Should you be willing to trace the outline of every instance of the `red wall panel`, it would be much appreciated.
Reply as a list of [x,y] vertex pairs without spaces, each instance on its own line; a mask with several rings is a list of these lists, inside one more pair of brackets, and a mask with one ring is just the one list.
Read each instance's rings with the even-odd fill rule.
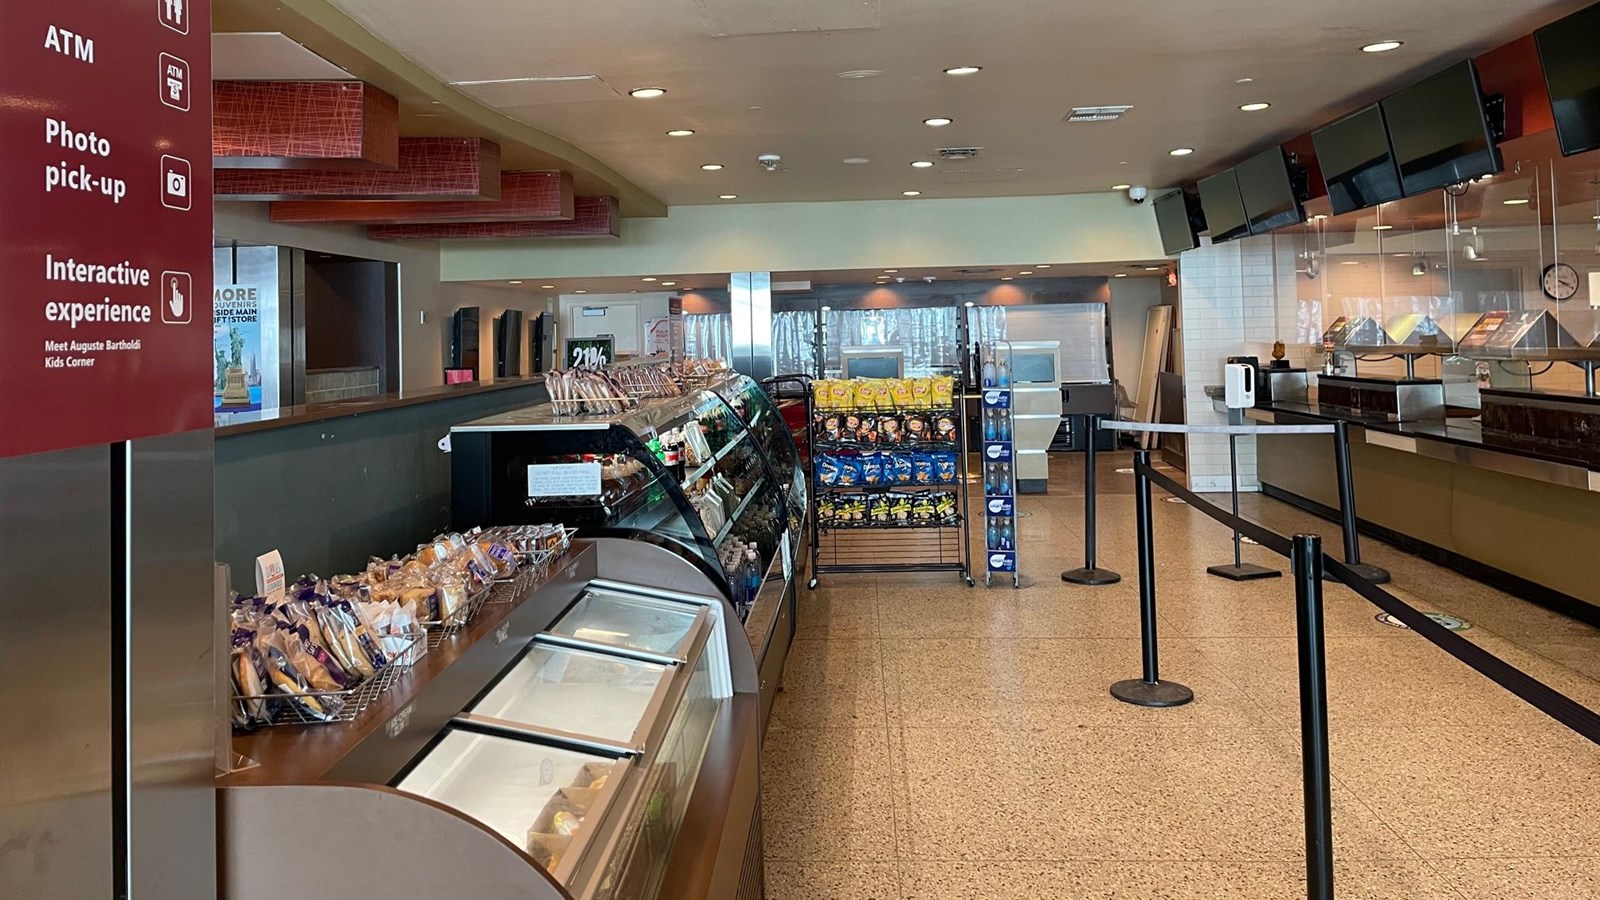
[[[356,200],[414,199],[493,200],[501,196],[500,148],[496,143],[476,138],[403,138],[399,140],[399,167],[389,170],[325,169],[217,169],[215,190],[219,200],[275,200],[322,197]],[[291,206],[330,207],[370,207],[376,204],[343,202],[283,204]],[[339,221],[335,219],[310,218],[296,221]]]
[[620,234],[620,218],[617,200],[612,197],[578,197],[575,202],[575,217],[569,222],[535,221],[497,221],[446,223],[411,225],[376,225],[368,228],[368,236],[377,240],[413,240],[616,237]]
[[549,171],[504,172],[498,185],[498,200],[491,202],[293,202],[272,204],[271,215],[273,221],[287,223],[346,223],[421,224],[451,222],[572,220],[575,213],[572,179],[568,172]]
[[217,167],[265,168],[393,168],[398,165],[399,122],[397,98],[361,82],[217,81],[213,87],[213,164]]

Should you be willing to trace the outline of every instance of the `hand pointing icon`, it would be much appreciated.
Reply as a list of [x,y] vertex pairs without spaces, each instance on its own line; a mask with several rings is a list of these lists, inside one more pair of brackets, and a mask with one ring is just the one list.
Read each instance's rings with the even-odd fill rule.
[[191,275],[183,272],[167,271],[162,274],[161,287],[163,297],[161,307],[162,321],[169,324],[186,324],[191,321],[193,308],[192,297],[193,292]]

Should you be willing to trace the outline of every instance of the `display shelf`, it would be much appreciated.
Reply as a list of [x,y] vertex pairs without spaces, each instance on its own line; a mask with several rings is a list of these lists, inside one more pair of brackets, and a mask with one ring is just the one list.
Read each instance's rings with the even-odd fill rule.
[[718,463],[736,448],[740,446],[748,446],[747,440],[742,437],[730,441],[714,453],[711,458],[702,463],[694,472],[683,479],[680,486],[687,489],[714,469]]
[[[720,547],[740,520],[746,510],[758,494],[758,489],[753,489],[747,492],[735,510],[720,529],[713,543]],[[757,487],[766,483],[765,477],[758,483]]]
[[937,531],[958,527],[963,523],[959,516],[954,520],[933,524],[909,524],[894,522],[870,522],[843,524],[828,524],[818,525],[821,531]]
[[816,490],[831,494],[838,493],[852,493],[875,494],[913,491],[954,492],[962,488],[962,484],[955,482],[921,484],[863,485],[817,485]]

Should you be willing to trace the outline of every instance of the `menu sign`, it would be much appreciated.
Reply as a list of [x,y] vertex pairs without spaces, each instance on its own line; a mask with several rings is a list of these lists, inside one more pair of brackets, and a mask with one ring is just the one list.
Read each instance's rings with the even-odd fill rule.
[[1470,329],[1466,335],[1459,342],[1459,349],[1481,349],[1486,346],[1490,338],[1505,322],[1510,312],[1503,310],[1493,310],[1484,314]]
[[49,3],[8,3],[0,36],[0,150],[5,166],[0,175],[0,457],[18,455],[210,427],[212,382],[206,346],[211,331],[210,4],[193,0],[55,0]]

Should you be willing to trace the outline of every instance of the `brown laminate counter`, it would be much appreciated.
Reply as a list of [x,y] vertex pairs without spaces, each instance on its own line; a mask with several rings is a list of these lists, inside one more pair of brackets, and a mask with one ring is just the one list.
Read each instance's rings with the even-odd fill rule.
[[314,404],[295,405],[231,414],[218,411],[218,420],[227,415],[227,423],[216,425],[215,436],[221,438],[343,417],[395,409],[421,404],[543,384],[543,374],[519,378],[506,378],[455,385],[447,385],[403,390],[399,392]]

